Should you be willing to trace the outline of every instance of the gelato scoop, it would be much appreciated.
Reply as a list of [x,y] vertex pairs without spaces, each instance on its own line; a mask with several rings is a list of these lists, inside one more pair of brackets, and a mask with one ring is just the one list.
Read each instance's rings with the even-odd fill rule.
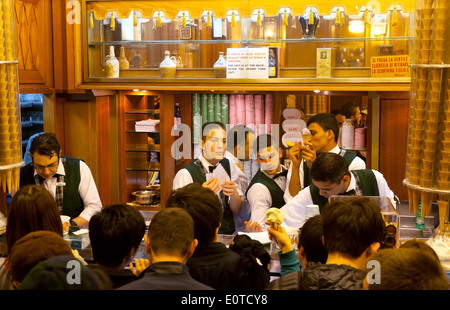
[[304,128],[301,130],[301,134],[303,139],[303,143],[309,142],[308,143],[311,141],[311,133],[308,128]]
[[273,229],[278,230],[284,220],[284,213],[280,211],[280,209],[273,207],[271,208],[269,208],[266,212],[266,219],[270,224]]

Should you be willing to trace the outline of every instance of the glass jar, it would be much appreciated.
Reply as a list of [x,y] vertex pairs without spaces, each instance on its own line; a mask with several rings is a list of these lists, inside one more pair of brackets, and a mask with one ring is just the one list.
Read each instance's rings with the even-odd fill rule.
[[216,78],[226,78],[227,63],[224,57],[224,53],[223,52],[219,52],[219,57],[217,61],[215,63],[213,67],[214,71],[214,74]]
[[175,77],[176,71],[176,65],[173,60],[170,59],[170,53],[169,51],[165,51],[165,58],[160,64],[160,69],[161,77],[166,78],[171,78]]

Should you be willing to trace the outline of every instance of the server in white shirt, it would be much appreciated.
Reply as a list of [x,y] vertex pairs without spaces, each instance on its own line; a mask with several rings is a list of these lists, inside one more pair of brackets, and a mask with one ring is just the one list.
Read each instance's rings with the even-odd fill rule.
[[35,184],[43,186],[54,196],[61,213],[61,214],[71,216],[71,225],[83,226],[87,226],[91,217],[101,211],[102,205],[93,177],[89,168],[82,160],[67,156],[62,156],[62,151],[54,133],[44,133],[34,138],[31,145],[29,154],[33,162],[21,168],[20,175],[20,187],[27,185]]
[[265,214],[268,209],[272,207],[280,208],[286,203],[284,195],[287,187],[287,169],[280,164],[281,151],[275,138],[267,134],[262,134],[257,137],[255,144],[256,155],[260,168],[251,181],[247,191],[246,196],[251,208],[251,221],[247,225],[247,230],[252,230],[252,225],[260,226],[259,228],[265,227],[264,223],[266,222]]
[[236,227],[236,231],[246,231],[245,222],[250,220],[251,210],[248,201],[245,196],[245,193],[248,187],[249,181],[248,177],[244,172],[243,164],[251,160],[253,152],[253,145],[255,138],[253,130],[241,124],[239,124],[228,130],[227,136],[227,151],[225,152],[225,156],[230,162],[238,167],[238,175],[239,175],[237,184],[242,193],[244,194],[242,198],[243,200],[241,210],[239,214],[234,214],[234,219]]
[[[307,127],[310,131],[312,136],[311,143],[304,145],[297,144],[289,150],[293,164],[291,166],[288,173],[288,178],[290,179],[289,188],[286,192],[288,200],[298,194],[299,191],[311,184],[311,180],[310,169],[313,162],[318,154],[329,152],[341,155],[345,158],[349,165],[349,170],[355,170],[366,169],[366,165],[364,161],[352,153],[344,150],[338,146],[339,126],[334,115],[326,113],[321,113],[313,116],[307,121]],[[296,172],[298,169],[298,176]]]
[[349,171],[347,162],[342,156],[332,153],[323,153],[318,155],[311,168],[312,183],[301,191],[281,209],[285,216],[284,223],[288,226],[298,228],[302,226],[305,220],[306,206],[314,204],[319,206],[320,212],[328,201],[328,198],[334,195],[380,196],[389,198],[395,208],[394,194],[390,189],[386,181],[381,173],[377,171],[368,169]]
[[[242,204],[242,198],[243,194],[239,187],[239,168],[224,157],[226,149],[227,138],[225,126],[219,122],[207,122],[202,127],[202,138],[199,142],[202,152],[198,157],[176,173],[173,182],[173,189],[175,190],[191,183],[198,183],[205,187],[209,188],[214,192],[219,195],[223,205],[223,216],[219,232],[221,234],[232,234],[236,231],[233,216],[235,214],[239,214]],[[207,175],[214,176],[214,170],[221,166],[228,176],[228,180],[222,181],[214,177],[208,180]]]

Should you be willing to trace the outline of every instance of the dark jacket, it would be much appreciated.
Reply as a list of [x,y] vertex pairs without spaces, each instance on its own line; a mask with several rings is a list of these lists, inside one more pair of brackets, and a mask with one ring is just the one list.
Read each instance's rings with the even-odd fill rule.
[[92,270],[100,270],[108,275],[111,281],[112,285],[112,289],[115,289],[127,284],[138,279],[134,273],[131,270],[127,269],[122,269],[110,268],[98,265],[90,264],[87,266]]
[[151,265],[144,271],[142,278],[131,282],[117,289],[120,290],[211,290],[212,288],[195,280],[190,276],[188,268],[184,264],[177,262],[159,262]]
[[307,268],[302,271],[297,271],[289,273],[276,280],[272,281],[267,288],[269,290],[363,290],[363,283],[366,273],[360,270],[347,265],[312,263],[308,263]]

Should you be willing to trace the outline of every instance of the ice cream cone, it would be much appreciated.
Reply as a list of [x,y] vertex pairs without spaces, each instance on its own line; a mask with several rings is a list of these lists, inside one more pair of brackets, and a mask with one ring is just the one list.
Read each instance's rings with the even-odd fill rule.
[[444,229],[446,216],[448,211],[449,203],[449,196],[443,195],[439,195],[439,200],[437,201],[439,210],[439,218],[440,232],[442,233]]
[[414,212],[414,215],[417,214],[418,202],[419,204],[420,196],[420,192],[418,190],[414,189],[412,191],[412,196]]
[[421,215],[422,213],[422,219],[427,215],[429,215],[431,210],[433,194],[423,191],[421,193],[421,206],[422,210]]

